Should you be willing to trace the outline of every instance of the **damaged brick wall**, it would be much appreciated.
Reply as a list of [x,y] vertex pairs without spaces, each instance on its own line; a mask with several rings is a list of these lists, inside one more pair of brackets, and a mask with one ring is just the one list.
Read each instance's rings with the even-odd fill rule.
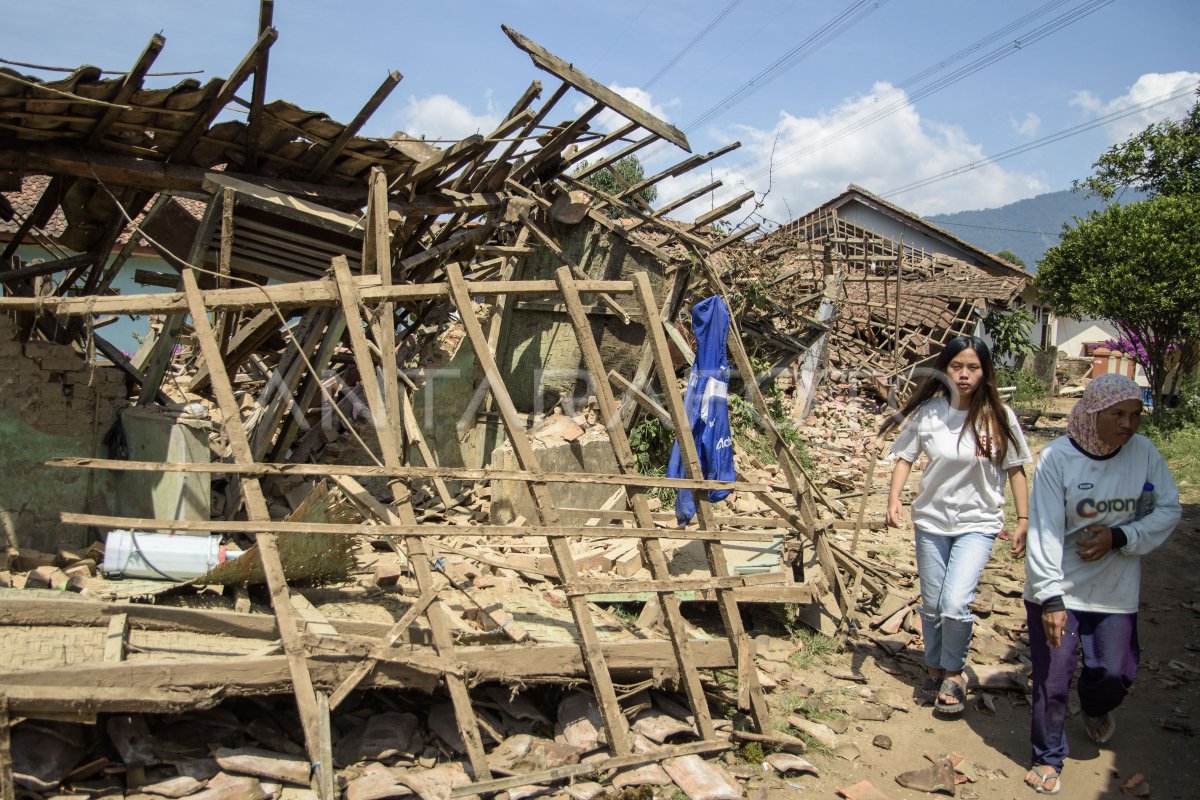
[[88,511],[104,513],[113,508],[114,486],[107,473],[53,468],[43,464],[47,458],[72,456],[107,456],[102,442],[126,401],[125,375],[113,368],[90,366],[73,346],[37,341],[19,342],[17,324],[9,314],[0,315],[0,476],[0,543],[51,552],[60,547],[77,547],[86,543],[87,529],[59,524],[60,511]]

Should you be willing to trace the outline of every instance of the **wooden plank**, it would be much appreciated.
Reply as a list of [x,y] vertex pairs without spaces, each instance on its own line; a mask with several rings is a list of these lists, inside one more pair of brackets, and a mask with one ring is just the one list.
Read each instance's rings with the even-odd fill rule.
[[788,583],[788,576],[782,573],[759,573],[761,574],[694,579],[671,577],[658,580],[640,580],[628,581],[612,579],[601,582],[592,582],[582,581],[562,586],[566,594],[593,595],[620,591],[670,593],[678,591],[697,591],[780,584]]
[[[223,351],[226,355],[223,362],[228,373],[235,374],[238,368],[249,356],[275,334],[279,331],[280,323],[273,309],[268,308],[258,312],[252,319],[243,323]],[[203,390],[209,385],[210,379],[208,364],[200,364],[189,386],[189,391],[196,392]]]
[[604,110],[604,105],[597,102],[571,122],[566,125],[541,146],[538,151],[510,172],[510,180],[519,181],[524,176],[534,172],[549,160],[558,156],[584,132],[588,130],[589,122]]
[[713,160],[740,147],[741,142],[733,142],[717,149],[704,154],[696,154],[685,160],[664,169],[628,187],[617,194],[618,199],[624,199],[656,184],[670,177],[676,177]]
[[[384,461],[389,466],[400,467],[400,459],[394,430],[390,429],[386,400],[376,379],[375,367],[371,361],[359,308],[360,300],[345,257],[334,257],[333,268],[356,363]],[[478,725],[466,684],[461,676],[446,675],[445,679],[451,698],[458,730],[466,747],[474,774],[478,776],[490,776],[490,770],[483,748]],[[453,661],[454,645],[443,605],[435,600],[426,611],[438,656]],[[436,585],[429,564],[428,554],[421,539],[415,535],[406,539],[410,564],[422,593],[433,590]],[[408,485],[396,479],[390,485],[396,500],[397,511],[386,509],[386,521],[406,525],[416,525]],[[387,354],[394,361],[395,354]]]
[[666,426],[668,430],[672,430],[673,422],[669,413],[651,397],[631,382],[615,371],[609,371],[608,376],[610,384],[622,390],[628,397],[632,397],[644,410],[650,413]]
[[[43,311],[62,316],[80,316],[115,313],[137,315],[186,312],[187,308],[186,296],[182,292],[121,296],[55,297],[51,298],[0,297],[0,311]],[[223,290],[205,291],[206,306],[211,310],[227,309],[256,310],[271,308],[273,304],[285,310],[297,307],[338,305],[335,286],[327,279],[286,284]],[[446,297],[450,291],[445,284],[398,284],[383,288],[374,275],[355,279],[355,285],[360,287],[360,297],[365,305],[374,305],[389,299],[398,302],[432,300]],[[543,294],[557,291],[557,286],[550,280],[511,281],[493,280],[466,283],[472,296],[486,296],[500,294]],[[625,280],[580,280],[580,292],[628,293],[632,291],[632,282]]]
[[726,481],[652,476],[591,473],[563,473],[555,472],[537,473],[516,469],[478,469],[447,467],[344,465],[337,464],[273,463],[260,462],[246,465],[218,462],[190,463],[167,463],[83,457],[58,457],[42,462],[49,466],[96,469],[115,471],[158,471],[242,475],[304,475],[318,477],[330,475],[348,475],[363,477],[439,478],[472,481],[508,480],[519,481],[541,480],[550,483],[580,483],[624,486],[629,485],[653,488],[697,489],[763,492],[772,489],[771,485],[741,481]]
[[96,122],[82,145],[82,149],[87,150],[98,146],[106,133],[124,110],[118,107],[126,105],[136,92],[141,89],[144,79],[167,41],[161,34],[153,34],[145,48],[136,61],[132,69],[123,77],[121,86],[111,100],[112,104]]
[[756,194],[752,189],[723,204],[697,217],[693,223],[689,226],[689,230],[693,230],[712,223],[722,218],[738,208],[751,198]]
[[[54,212],[59,208],[62,198],[72,182],[68,177],[55,174],[44,189],[33,209],[20,224],[0,254],[0,270],[8,268],[11,264],[12,257],[24,242],[25,238],[34,227],[41,228],[46,226]],[[19,174],[24,174],[28,168],[23,157],[10,164],[3,164],[3,151],[0,151],[0,164]],[[17,154],[17,149],[12,147],[11,152]]]
[[[319,711],[311,678],[298,638],[297,617],[291,604],[275,538],[272,534],[258,534],[257,541],[263,570],[266,576],[280,635],[288,662],[309,758],[316,772],[324,771],[332,772],[333,762],[322,763],[319,742]],[[235,461],[245,464],[253,461],[248,438],[241,419],[240,409],[207,316],[207,311],[193,271],[188,268],[181,275],[196,338],[211,372],[213,391],[223,416],[225,430]],[[240,480],[248,517],[253,522],[269,521],[270,515],[258,478],[249,477]],[[315,779],[319,788],[328,782],[318,774]],[[331,795],[322,795],[320,800],[335,800]]]
[[327,769],[319,768],[314,770],[313,780],[316,784],[317,794],[319,798],[337,798],[339,793],[336,787],[333,766],[334,761],[333,752],[333,740],[331,728],[330,709],[327,695],[321,691],[316,691],[318,734],[318,750],[322,765],[327,764],[332,765]]
[[[431,590],[422,593],[405,612],[383,638],[384,643],[390,646],[407,635],[409,627],[422,615],[437,596],[436,590]],[[334,709],[372,673],[379,661],[372,659],[366,659],[330,694],[328,702],[330,709]]]
[[0,800],[16,800],[13,763],[11,748],[10,716],[8,699],[0,693]]
[[[248,114],[246,143],[242,167],[250,172],[256,171],[258,166],[261,133],[264,115],[263,107],[265,102],[265,96],[269,63],[269,49],[259,53],[258,62],[255,67],[250,107]],[[274,0],[260,0],[259,21],[258,29],[260,35],[272,26],[273,20]]]
[[[112,187],[130,187],[152,192],[205,193],[204,181],[211,173],[203,168],[181,164],[167,164],[149,159],[96,150],[82,151],[74,147],[27,142],[19,150],[12,148],[0,149],[0,169],[42,172],[58,176],[100,180]],[[366,203],[366,185],[348,186],[333,186],[231,172],[221,174],[246,180],[256,180],[262,185],[304,198],[331,203]]]
[[[143,367],[144,379],[138,401],[138,406],[147,406],[156,400],[172,359],[177,338],[182,326],[188,306],[186,293],[183,293],[184,307],[168,315],[158,333],[147,361]],[[208,204],[189,251],[186,261],[190,264],[200,263],[209,241],[220,220],[221,204],[214,198]]]
[[251,49],[243,58],[210,102],[199,110],[189,128],[182,135],[166,159],[167,162],[184,161],[189,157],[202,136],[216,117],[233,98],[237,91],[257,66],[261,54],[270,48],[279,35],[273,27],[268,27],[261,34]]
[[[518,148],[537,127],[556,104],[570,89],[568,84],[562,83],[526,124],[522,130],[496,159],[491,162],[487,170],[481,175],[477,175],[471,183],[471,188],[488,190],[498,188],[495,184],[502,183],[512,165],[510,161]],[[536,97],[540,96],[541,82],[535,82],[538,90]]]
[[[623,474],[637,473],[636,461],[620,420],[617,404],[607,383],[602,378],[606,371],[588,319],[584,310],[570,270],[562,267],[555,274],[561,288],[583,357],[584,365],[593,377],[594,388],[602,419],[608,430],[618,467]],[[683,619],[678,599],[671,594],[665,594],[660,597],[680,676],[703,738],[712,738],[715,730],[705,695],[691,656],[687,628]],[[650,538],[642,541],[643,554],[655,579],[650,584],[674,583],[659,539]],[[643,491],[627,487],[627,496],[640,526],[654,527],[648,502]],[[578,582],[566,582],[569,587]]]
[[9,284],[24,280],[32,277],[48,275],[74,269],[94,262],[95,256],[91,253],[82,253],[14,269],[0,270],[0,281]]
[[628,120],[635,122],[684,150],[690,152],[690,146],[683,132],[640,108],[548,51],[544,48],[506,25],[501,28],[517,47],[528,53],[536,66],[554,75],[593,99],[607,106]]
[[[689,203],[710,192],[714,191],[722,186],[723,182],[719,180],[712,182],[674,200],[661,206],[650,215],[652,219],[658,219],[670,212]],[[632,231],[646,224],[646,220],[640,220],[628,228]]]
[[[648,341],[660,374],[664,376],[662,383],[673,419],[686,476],[701,477],[702,471],[694,439],[677,383],[673,379],[672,362],[648,277],[644,272],[635,276],[635,295],[644,317]],[[770,723],[769,710],[757,677],[756,669],[745,645],[747,638],[735,599],[729,592],[722,590],[718,594],[720,611],[726,632],[737,656],[738,668],[739,706],[747,705],[760,731],[766,731]],[[716,578],[728,575],[728,567],[720,542],[705,542],[705,550],[711,574]],[[701,527],[712,530],[716,525],[706,493],[698,492],[694,496]]]
[[117,614],[111,618],[106,634],[103,661],[108,662],[119,662],[124,660],[125,655],[126,639],[128,632],[128,614]]
[[369,99],[350,122],[346,125],[338,136],[328,147],[306,177],[310,182],[321,179],[352,138],[360,131],[363,126],[404,77],[397,71],[389,71],[387,76]]
[[[478,363],[482,369],[521,468],[536,472],[540,471],[540,466],[492,353],[488,350],[486,337],[474,313],[468,286],[457,264],[449,264],[445,267],[454,305],[458,311]],[[612,681],[586,601],[579,596],[568,600],[581,642],[581,650],[599,703],[611,746],[620,754],[631,753],[632,741],[627,723],[620,709]],[[539,519],[542,525],[557,525],[558,517],[545,484],[540,482],[527,484]],[[568,543],[560,538],[553,538],[550,547],[562,582],[576,581],[577,574]]]
[[[233,211],[234,213],[235,196],[232,189],[226,188],[221,193],[220,242],[218,252],[218,271],[220,275],[216,282],[216,289],[230,289],[231,262],[233,248],[234,226]],[[227,352],[230,333],[229,317],[231,312],[219,311],[215,316],[216,336],[219,350],[223,353]]]
[[[62,511],[59,515],[61,521],[66,524],[117,529],[187,531],[219,533],[261,533],[275,534],[296,533],[359,536],[367,532],[378,535],[426,538],[444,537],[449,530],[460,535],[468,530],[458,526],[406,523],[378,525],[367,528],[357,524],[311,523],[288,520],[266,521],[212,520],[183,520],[121,517]],[[501,526],[496,525],[473,525],[468,529],[471,535],[533,536],[561,539],[574,537],[593,538],[625,538],[634,539],[655,538],[691,541],[738,541],[761,542],[770,541],[776,534],[734,530],[708,529],[681,529],[548,525]]]

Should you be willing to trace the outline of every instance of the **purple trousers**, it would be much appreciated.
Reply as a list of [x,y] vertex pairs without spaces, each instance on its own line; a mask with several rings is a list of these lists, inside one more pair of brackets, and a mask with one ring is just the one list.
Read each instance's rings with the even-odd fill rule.
[[1061,644],[1057,649],[1050,646],[1041,621],[1042,606],[1025,600],[1031,654],[1033,683],[1031,736],[1033,765],[1050,765],[1060,772],[1068,750],[1065,728],[1070,684],[1074,676],[1080,651],[1083,657],[1083,667],[1078,680],[1077,689],[1083,713],[1091,717],[1100,717],[1118,707],[1130,689],[1137,671],[1139,655],[1136,613],[1126,614],[1075,611],[1067,610],[1067,620]]

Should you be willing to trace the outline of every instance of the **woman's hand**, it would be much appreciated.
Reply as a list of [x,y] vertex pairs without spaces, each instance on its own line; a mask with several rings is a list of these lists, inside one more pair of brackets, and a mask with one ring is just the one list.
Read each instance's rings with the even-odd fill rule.
[[1063,610],[1061,611],[1043,612],[1041,619],[1046,637],[1051,647],[1057,648],[1061,645],[1067,618],[1067,612]]
[[904,521],[904,512],[902,502],[897,498],[889,498],[886,520],[889,527],[899,528],[903,527]]
[[1010,535],[1010,540],[1011,554],[1014,559],[1019,559],[1023,557],[1025,552],[1028,527],[1028,521],[1025,519],[1018,519],[1015,529]]
[[1077,537],[1077,551],[1081,559],[1086,562],[1092,562],[1101,559],[1112,550],[1112,533],[1110,527],[1101,525],[1089,525]]

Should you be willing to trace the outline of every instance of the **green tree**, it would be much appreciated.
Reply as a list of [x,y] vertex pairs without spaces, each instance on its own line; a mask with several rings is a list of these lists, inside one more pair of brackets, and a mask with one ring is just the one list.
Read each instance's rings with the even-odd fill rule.
[[1200,354],[1200,194],[1160,195],[1128,206],[1114,205],[1064,229],[1059,245],[1049,250],[1040,263],[1036,281],[1046,299],[1066,316],[1103,318],[1112,322],[1126,339],[1136,342],[1144,351],[1144,367],[1153,390],[1156,409],[1162,408],[1162,396],[1171,393],[1180,376],[1191,373]]
[[992,352],[997,361],[1007,363],[1011,360],[1021,359],[1037,350],[1029,336],[1030,328],[1036,321],[1031,312],[1023,305],[1018,304],[1011,310],[992,307],[982,321],[985,330],[992,342]]
[[1155,195],[1183,195],[1200,193],[1200,99],[1182,120],[1168,120],[1149,126],[1140,133],[1111,148],[1093,164],[1094,174],[1088,178],[1073,183],[1073,190],[1086,190],[1105,199],[1111,199],[1120,188],[1131,188]]
[[[583,179],[583,183],[612,196],[617,196],[630,187],[642,182],[645,178],[643,166],[637,156],[631,154]],[[649,186],[640,190],[639,195],[648,203],[652,203],[657,197],[657,187]],[[576,175],[588,166],[588,161],[582,161],[576,171]]]
[[1003,259],[1024,269],[1027,267],[1026,262],[1010,250],[1005,249],[995,254],[1000,258]]

